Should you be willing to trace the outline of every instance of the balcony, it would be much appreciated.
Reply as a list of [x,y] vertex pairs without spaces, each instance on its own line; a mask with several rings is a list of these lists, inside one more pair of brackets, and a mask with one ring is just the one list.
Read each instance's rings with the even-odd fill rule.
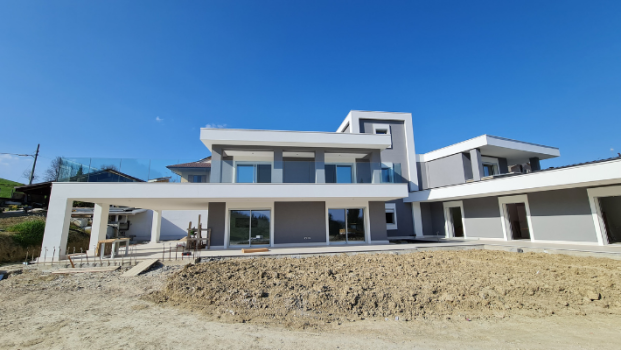
[[214,183],[279,183],[302,184],[318,183],[325,184],[368,184],[407,183],[407,180],[403,177],[400,163],[350,162],[336,162],[332,163],[311,161],[244,161],[224,160],[212,163],[210,181]]
[[265,183],[282,184],[377,184],[408,183],[402,174],[402,167],[400,163],[382,163],[348,159],[337,160],[326,162],[309,161],[237,160],[212,161],[208,158],[198,161],[192,161],[180,159],[173,159],[89,158],[62,158],[58,170],[57,182],[95,182],[108,183],[112,182],[191,183],[218,183],[241,184]]
[[197,160],[181,159],[146,159],[124,158],[74,158],[62,157],[57,170],[57,182],[101,182],[105,183],[112,182],[163,182],[172,183],[187,182],[187,178],[184,180],[184,174],[191,171],[194,176],[202,176],[204,180],[209,178],[209,167],[186,168],[185,173],[174,168],[168,168],[172,165],[178,165],[195,164]]

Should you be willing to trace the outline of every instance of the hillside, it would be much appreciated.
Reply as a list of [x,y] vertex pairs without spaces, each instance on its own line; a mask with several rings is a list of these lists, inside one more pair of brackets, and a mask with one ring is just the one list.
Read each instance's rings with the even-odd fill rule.
[[5,198],[10,197],[12,192],[12,189],[17,186],[23,186],[24,184],[16,182],[2,178],[0,178],[0,198],[4,197]]

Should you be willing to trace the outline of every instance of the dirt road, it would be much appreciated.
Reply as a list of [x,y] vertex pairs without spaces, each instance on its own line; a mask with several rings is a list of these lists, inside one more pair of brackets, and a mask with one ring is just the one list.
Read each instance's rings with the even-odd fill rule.
[[[331,263],[330,284],[313,260],[256,259],[216,261],[187,268],[162,266],[136,278],[120,278],[121,272],[57,276],[30,269],[0,282],[0,349],[121,349],[187,349],[210,348],[235,349],[371,349],[444,349],[449,348],[472,349],[615,349],[619,347],[618,331],[621,327],[621,317],[614,299],[619,291],[620,262],[606,259],[590,259],[540,254],[522,254],[479,251],[467,254],[463,252],[419,253],[408,255],[368,255],[333,257],[312,258]],[[390,310],[391,296],[386,296],[388,305],[374,316],[364,316],[366,302],[375,302],[369,284],[359,294],[361,309],[353,307],[323,320],[307,316],[312,322],[290,322],[300,315],[281,307],[282,317],[272,318],[246,302],[245,308],[251,311],[245,313],[232,292],[234,284],[252,280],[242,267],[271,264],[271,272],[280,273],[277,264],[292,271],[290,276],[283,275],[280,285],[302,294],[314,289],[311,280],[329,288],[324,291],[337,307],[351,291],[337,292],[340,282],[356,287],[344,276],[358,274],[359,259],[366,263],[365,270],[377,262],[373,277],[377,288],[385,288],[390,293],[390,285],[407,274],[406,263],[420,270],[416,276],[405,280],[412,293],[422,296],[411,303],[426,312],[412,313],[408,322],[406,312],[397,320]],[[185,298],[158,303],[151,301],[182,293],[183,283],[196,279],[205,281],[215,277],[215,270],[230,283],[221,278],[219,288],[229,291],[229,304],[225,305],[236,314],[216,312],[225,299],[212,299],[214,307],[194,308],[196,292],[187,293]],[[531,282],[543,287],[531,296],[534,301],[526,307],[494,308],[501,295],[495,288],[500,281],[519,272],[543,266],[550,269],[516,282],[514,290],[521,290]],[[564,282],[575,287],[575,291],[554,292],[553,313],[536,311],[537,304],[548,311],[554,290]],[[444,274],[443,260],[450,259],[463,268],[461,273]],[[478,294],[481,304],[467,302],[472,287],[495,292]],[[273,283],[274,276],[255,273],[254,284]],[[435,287],[437,298],[429,297],[418,287],[420,283]],[[260,299],[268,299],[284,292],[275,287]],[[501,297],[518,299],[517,292],[509,291]],[[598,299],[592,300],[585,294],[587,290],[598,293]],[[316,306],[322,312],[330,310],[329,302]],[[302,270],[313,266],[318,270],[314,275]],[[551,274],[541,280],[536,280],[541,273]],[[497,266],[496,270],[485,270],[482,266]],[[454,300],[446,300],[446,294],[455,295]],[[465,301],[457,303],[457,295]]]

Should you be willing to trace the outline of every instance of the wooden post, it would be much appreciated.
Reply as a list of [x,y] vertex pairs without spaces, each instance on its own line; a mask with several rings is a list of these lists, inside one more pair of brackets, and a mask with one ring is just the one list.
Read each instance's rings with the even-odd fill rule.
[[198,220],[198,228],[196,237],[197,239],[196,243],[198,249],[201,249],[203,245],[202,244],[202,229],[201,216],[199,213]]
[[212,230],[213,229],[209,228],[207,230],[207,248],[209,251],[210,247],[211,235]]
[[189,224],[187,237],[186,244],[186,249],[190,249],[190,247],[191,241],[190,241],[192,229],[192,223],[190,220]]

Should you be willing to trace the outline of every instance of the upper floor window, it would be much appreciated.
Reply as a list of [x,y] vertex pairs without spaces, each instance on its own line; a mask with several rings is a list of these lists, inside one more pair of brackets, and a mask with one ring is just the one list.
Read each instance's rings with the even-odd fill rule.
[[483,163],[483,168],[484,176],[492,176],[498,174],[496,165],[491,163]]
[[354,172],[352,164],[326,164],[325,169],[326,183],[353,183],[353,172]]
[[202,183],[206,182],[206,176],[204,175],[189,175],[188,178],[188,182],[193,183]]
[[384,124],[373,124],[373,132],[374,134],[383,135],[390,135],[391,137],[391,145],[389,148],[390,150],[393,146],[392,143],[392,138],[390,125]]
[[381,169],[381,182],[384,183],[393,183],[394,181],[394,172],[392,166],[386,164],[382,164]]
[[271,183],[271,177],[272,167],[270,163],[237,162],[235,167],[236,171],[236,183]]

